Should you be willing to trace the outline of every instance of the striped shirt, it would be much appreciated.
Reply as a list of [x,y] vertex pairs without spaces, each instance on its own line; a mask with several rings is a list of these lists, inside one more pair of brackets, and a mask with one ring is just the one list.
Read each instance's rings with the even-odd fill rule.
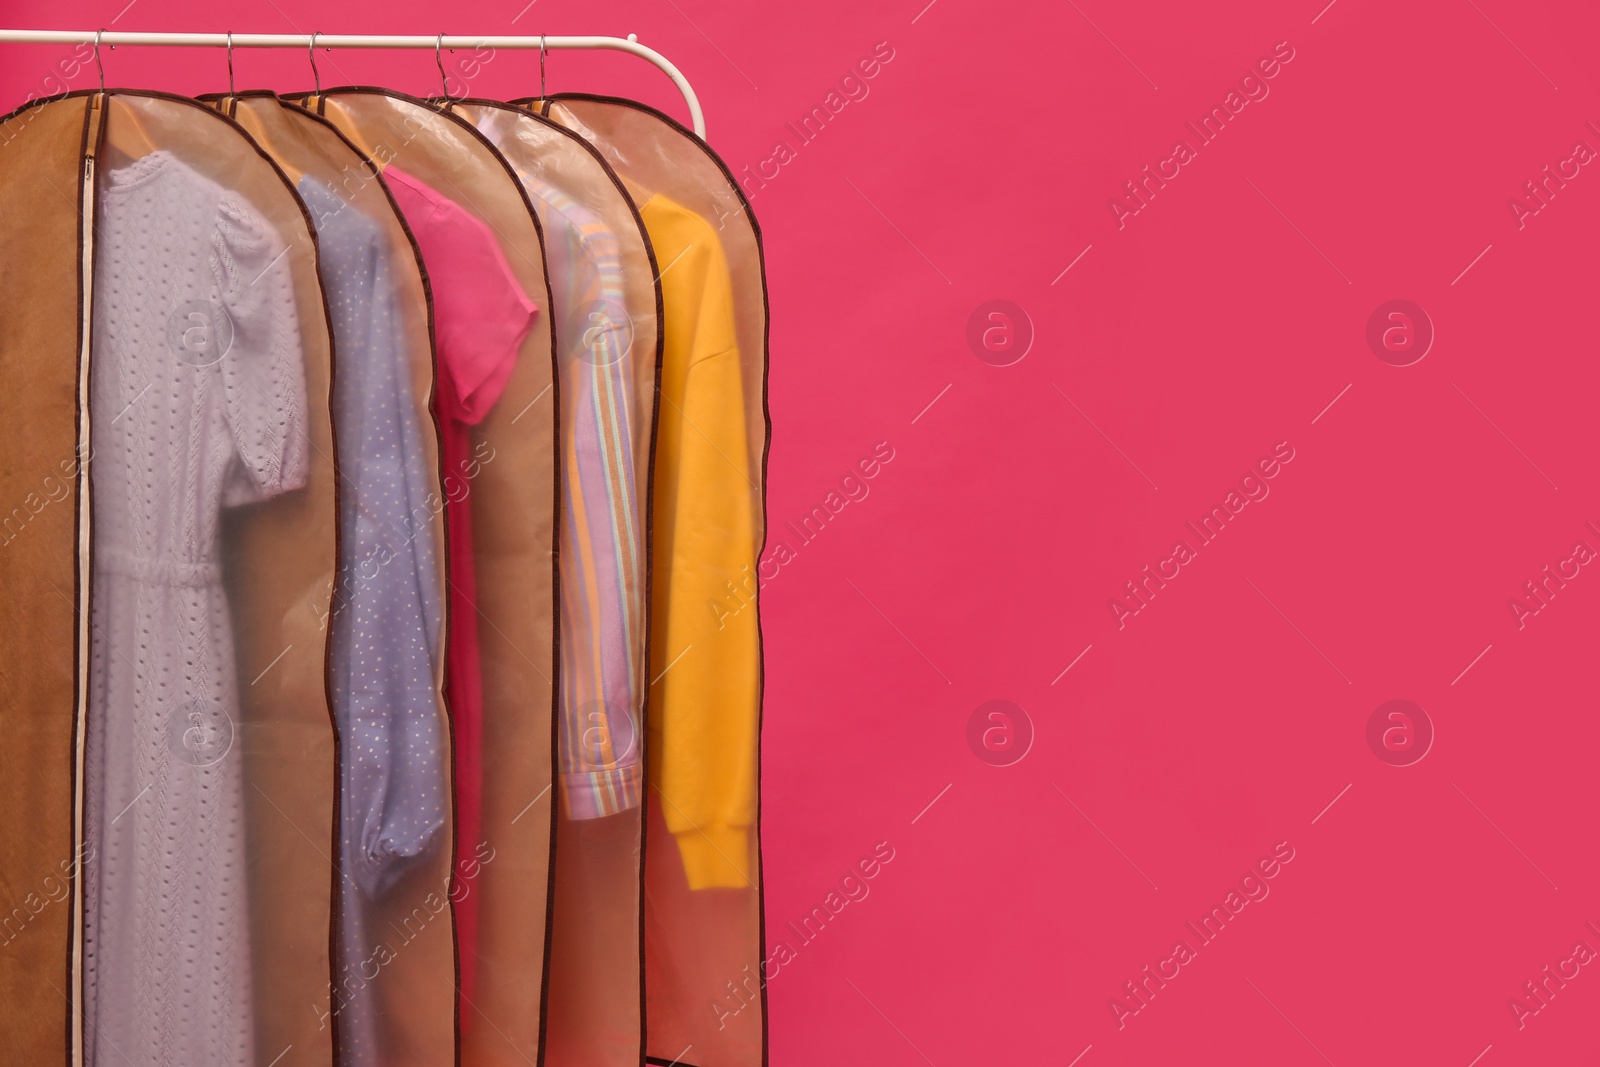
[[522,174],[523,185],[541,211],[560,356],[562,497],[559,560],[561,593],[559,705],[559,780],[567,818],[596,819],[638,806],[642,790],[642,713],[645,629],[645,552],[639,481],[634,468],[634,417],[630,409],[635,368],[618,237],[593,211],[544,181]]

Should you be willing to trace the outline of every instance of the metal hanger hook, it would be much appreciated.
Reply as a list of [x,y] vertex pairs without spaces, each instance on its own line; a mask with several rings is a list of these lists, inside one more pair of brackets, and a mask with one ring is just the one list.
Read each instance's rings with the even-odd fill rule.
[[442,61],[442,41],[444,33],[437,34],[436,45],[436,61],[441,77],[441,86],[442,94],[445,98],[449,98],[449,93],[446,73]]
[[105,31],[103,27],[96,31],[94,42],[94,58],[96,63],[99,79],[100,91],[104,93],[105,87],[104,74],[100,56],[100,43],[102,35]]
[[313,72],[314,84],[316,94],[320,96],[320,76],[315,59],[315,55],[316,39],[318,35],[318,31],[312,31],[309,41],[308,50],[308,54],[311,68]]
[[540,99],[543,100],[546,94],[546,35],[540,34]]
[[227,56],[229,79],[229,97],[235,95],[235,83],[233,61],[233,46],[231,30],[226,31],[227,37]]

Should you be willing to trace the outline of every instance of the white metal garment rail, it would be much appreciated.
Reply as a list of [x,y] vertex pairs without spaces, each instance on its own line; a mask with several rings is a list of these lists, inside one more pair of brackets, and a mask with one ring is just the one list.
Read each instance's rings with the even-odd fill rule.
[[706,125],[699,100],[689,82],[673,63],[655,50],[638,43],[636,33],[623,38],[605,36],[419,35],[280,34],[177,33],[35,30],[0,30],[0,43],[39,43],[96,44],[106,46],[142,46],[244,48],[310,48],[314,47],[376,49],[433,49],[472,48],[543,50],[565,49],[616,50],[639,56],[662,70],[682,93],[691,115],[693,129],[703,140]]

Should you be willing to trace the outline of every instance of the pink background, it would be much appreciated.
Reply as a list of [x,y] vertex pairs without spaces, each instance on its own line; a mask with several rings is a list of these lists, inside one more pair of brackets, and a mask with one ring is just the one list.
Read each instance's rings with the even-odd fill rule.
[[[1600,478],[1594,458],[1594,241],[1600,226],[1600,168],[1586,165],[1521,225],[1508,202],[1582,143],[1600,151],[1600,14],[1577,1],[1178,5],[813,2],[785,7],[728,0],[466,4],[254,2],[229,9],[175,0],[12,2],[6,25],[251,31],[635,33],[679,63],[703,96],[713,144],[736,171],[791,149],[753,202],[766,236],[772,316],[770,519],[793,556],[766,568],[765,855],[770,936],[795,952],[770,982],[773,1064],[1159,1064],[1185,1063],[1535,1065],[1593,1062],[1600,1050],[1600,967],[1565,963],[1579,941],[1600,952],[1600,880],[1594,780],[1600,569],[1567,561],[1577,541],[1599,550]],[[197,93],[226,87],[221,52],[122,50],[105,56],[108,83]],[[684,115],[669,82],[633,59],[553,53],[550,88],[631,94]],[[324,86],[356,81],[435,92],[432,54],[344,52],[322,57]],[[1421,362],[1396,368],[1368,348],[1367,319],[1392,298],[1420,304],[1437,334]],[[1393,767],[1368,747],[1367,720],[1392,698],[1420,704],[1436,735],[1420,763]],[[1020,762],[994,767],[968,746],[968,718],[996,698],[1025,708],[1034,739]],[[968,319],[982,302],[1020,305],[1034,336],[1020,362],[994,367],[968,347]],[[1187,530],[1282,441],[1294,454],[1207,546]],[[1208,145],[1188,130],[1282,41],[1293,55]],[[894,55],[810,143],[790,128],[882,41]],[[1282,842],[1293,855],[1208,945],[1188,930]],[[1182,138],[1196,153],[1121,229],[1109,201]],[[5,46],[0,105],[19,104],[72,48]],[[1196,555],[1121,627],[1108,602],[1183,539]],[[238,53],[238,87],[308,88],[303,53]],[[467,83],[474,95],[535,93],[537,57],[503,52]],[[1579,570],[1521,629],[1509,603],[1547,565]],[[1123,988],[1182,940],[1196,955],[1142,1005]],[[1578,973],[1520,1020],[1508,1003],[1548,966]],[[840,881],[882,841],[894,857],[844,906]],[[883,441],[894,456],[846,503],[839,483]],[[806,543],[784,525],[831,503],[839,511]],[[830,902],[838,909],[813,942],[787,928]]]

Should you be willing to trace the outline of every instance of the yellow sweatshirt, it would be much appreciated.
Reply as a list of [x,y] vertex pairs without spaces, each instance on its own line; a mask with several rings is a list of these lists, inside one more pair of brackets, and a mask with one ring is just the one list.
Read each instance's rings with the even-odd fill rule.
[[736,340],[730,272],[716,231],[704,218],[657,194],[639,208],[661,272],[664,317],[664,342],[654,475],[651,690],[648,730],[649,773],[693,889],[750,886],[757,784],[760,649],[752,585],[757,563],[755,512],[760,500],[757,471],[751,470],[741,357]]

